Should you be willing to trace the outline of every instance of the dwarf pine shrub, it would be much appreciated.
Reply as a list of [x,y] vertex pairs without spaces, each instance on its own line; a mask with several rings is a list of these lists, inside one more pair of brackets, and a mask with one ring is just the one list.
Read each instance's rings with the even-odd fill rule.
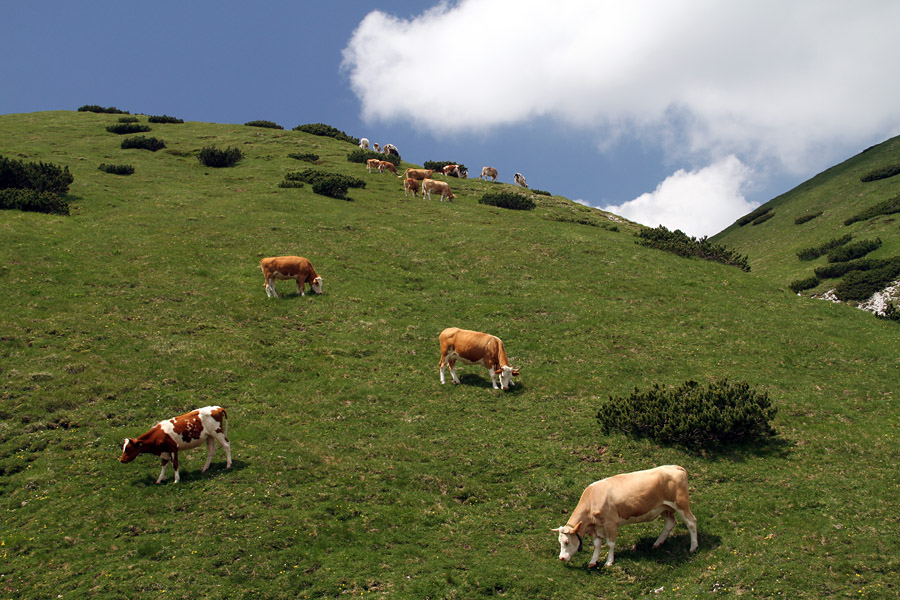
[[700,238],[690,237],[680,230],[670,231],[664,226],[660,225],[656,228],[643,228],[636,235],[640,238],[637,243],[669,252],[685,257],[696,257],[723,264],[737,267],[746,272],[750,271],[748,258],[720,245],[712,244],[705,235]]
[[758,225],[770,219],[775,216],[775,213],[770,211],[758,217],[751,222],[751,225],[754,226]]
[[7,188],[0,190],[0,209],[15,209],[23,211],[65,215],[69,215],[69,205],[65,197],[45,191],[40,191],[32,189]]
[[507,209],[518,210],[533,210],[536,206],[534,200],[524,195],[514,192],[504,191],[498,192],[489,192],[484,194],[479,201],[480,204],[485,204]]
[[793,281],[789,285],[789,287],[795,294],[805,290],[813,288],[820,284],[820,279],[816,276],[812,276],[807,278]]
[[898,195],[875,205],[845,220],[843,225],[848,226],[856,222],[870,219],[882,215],[892,214],[900,212],[900,195]]
[[324,136],[348,142],[358,146],[360,139],[349,136],[344,132],[326,124],[322,123],[314,123],[312,124],[305,124],[296,126],[293,130],[307,133],[319,136]]
[[336,173],[331,173],[317,169],[310,168],[302,171],[286,173],[284,177],[285,181],[300,181],[311,185],[328,180],[329,181],[337,181],[349,188],[365,188],[366,184],[365,180],[358,178]]
[[828,252],[827,259],[829,263],[845,262],[862,257],[871,252],[877,249],[882,245],[882,241],[879,237],[873,240],[861,240],[854,243],[841,246]]
[[319,155],[312,153],[289,153],[287,157],[302,161],[314,163],[319,160]]
[[618,431],[630,436],[649,438],[659,443],[679,445],[691,449],[715,449],[772,439],[776,434],[771,422],[777,412],[766,392],[759,393],[744,382],[731,383],[725,378],[703,386],[691,379],[675,388],[664,388],[656,384],[651,389],[640,391],[636,388],[627,398],[610,397],[598,410],[597,419],[604,433]]
[[135,123],[139,122],[139,121],[138,117],[134,116],[123,116],[118,119],[119,124],[120,123]]
[[184,123],[183,119],[178,118],[166,115],[159,116],[148,116],[148,122],[152,123],[169,124],[182,124]]
[[395,155],[388,155],[370,150],[364,149],[357,149],[347,153],[347,161],[354,163],[360,163],[365,164],[368,159],[377,159],[390,162],[395,166],[399,166],[400,162],[400,157]]
[[818,278],[823,279],[837,278],[842,276],[851,271],[859,270],[860,271],[880,268],[886,265],[887,261],[883,260],[861,258],[860,259],[843,262],[832,263],[815,268],[814,273]]
[[142,149],[154,152],[159,150],[165,147],[165,142],[162,140],[154,137],[138,136],[123,139],[120,147],[123,149]]
[[41,162],[37,163],[5,158],[0,155],[0,190],[9,188],[34,190],[38,192],[45,192],[55,195],[67,194],[69,186],[74,180],[67,167],[60,167],[54,164]]
[[737,224],[742,227],[758,219],[764,215],[772,210],[772,208],[768,206],[761,206],[756,209],[750,213],[738,219]]
[[830,251],[850,242],[852,239],[852,234],[847,234],[839,238],[835,238],[819,246],[802,249],[796,253],[800,260],[807,261],[813,260],[828,253]]
[[136,123],[118,123],[106,127],[106,130],[111,133],[120,134],[118,135],[146,132],[152,130],[149,126]]
[[870,182],[889,178],[900,174],[900,164],[893,164],[873,170],[860,177],[860,182]]
[[850,271],[844,277],[835,287],[834,294],[840,301],[863,301],[871,297],[874,293],[882,290],[900,277],[900,257],[895,257],[884,262],[883,266],[863,271]]
[[104,107],[97,105],[83,105],[76,110],[79,112],[92,112],[96,113],[119,114],[131,114],[127,111],[120,110],[115,107]]
[[461,163],[454,161],[425,161],[423,165],[423,169],[431,169],[439,173],[442,172],[443,168],[448,165],[459,165],[461,169],[466,169],[465,165]]
[[134,167],[131,165],[116,165],[103,163],[99,165],[98,169],[107,173],[121,175],[130,175],[134,173]]
[[276,123],[271,121],[265,120],[254,120],[245,123],[244,125],[247,126],[276,129],[283,130],[284,128]]
[[794,222],[796,225],[800,225],[810,221],[823,214],[823,211],[818,211],[816,212],[810,213],[796,218]]
[[221,168],[232,167],[244,157],[238,147],[230,147],[224,150],[219,149],[212,147],[203,147],[198,155],[198,159],[204,166],[215,168]]

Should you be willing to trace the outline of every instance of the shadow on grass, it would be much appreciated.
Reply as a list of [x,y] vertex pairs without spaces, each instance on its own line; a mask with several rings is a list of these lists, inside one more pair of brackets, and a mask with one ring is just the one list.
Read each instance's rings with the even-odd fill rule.
[[[698,548],[694,553],[689,552],[690,542],[690,535],[686,530],[682,533],[672,535],[657,549],[652,548],[657,536],[642,537],[631,547],[617,544],[615,548],[615,561],[612,567],[621,566],[636,562],[650,562],[662,565],[676,565],[690,561],[696,556],[717,549],[721,544],[721,536],[709,534],[698,531]],[[597,567],[589,568],[588,564],[593,548],[591,541],[585,538],[583,551],[588,551],[583,557],[585,562],[579,564],[575,558],[566,566],[576,569],[580,568],[598,575],[603,574],[607,569],[604,565],[607,555],[606,543],[603,543]],[[679,520],[679,527],[683,527],[683,523]],[[662,519],[658,522],[662,526]]]
[[[221,461],[214,459],[206,473],[201,473],[202,464],[194,469],[187,469],[182,465],[179,470],[180,474],[179,485],[193,481],[216,478],[220,476],[226,476],[233,472],[247,468],[251,464],[245,461],[232,459],[232,468],[226,468],[224,457]],[[149,475],[132,479],[132,485],[137,486],[153,487],[159,474],[160,462],[154,459],[153,468]],[[160,485],[170,484],[174,483],[174,472],[170,462],[166,469],[166,477]]]
[[[476,373],[467,373],[460,375],[460,385],[475,387],[486,389],[493,390],[492,382],[489,376],[482,376]],[[496,391],[508,395],[518,395],[524,392],[526,388],[522,383],[516,381],[509,389],[505,391],[498,389]]]

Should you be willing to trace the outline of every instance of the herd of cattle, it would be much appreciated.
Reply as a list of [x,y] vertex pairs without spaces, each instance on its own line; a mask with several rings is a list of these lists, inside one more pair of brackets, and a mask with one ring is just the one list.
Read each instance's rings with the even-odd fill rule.
[[[664,542],[676,524],[675,512],[682,518],[690,533],[690,553],[698,548],[696,519],[690,510],[687,473],[682,466],[668,465],[646,470],[615,475],[592,483],[583,492],[579,502],[565,525],[551,530],[558,534],[561,561],[568,562],[581,547],[584,534],[591,537],[594,550],[588,567],[597,565],[603,538],[608,548],[607,566],[612,565],[618,529],[623,524],[648,521],[663,516],[664,529],[652,546],[656,548]],[[209,468],[217,443],[225,449],[227,469],[232,466],[230,443],[227,437],[227,412],[220,406],[208,406],[158,423],[141,436],[124,440],[120,462],[127,463],[145,453],[160,456],[162,466],[157,485],[164,480],[167,463],[173,462],[175,483],[180,482],[178,452],[206,444],[209,453],[201,474]],[[440,355],[439,368],[440,383],[445,384],[445,370],[448,366],[454,384],[461,384],[455,369],[456,360],[469,364],[480,364],[488,370],[494,389],[508,390],[514,383],[512,378],[520,373],[510,365],[503,343],[498,337],[486,333],[450,327],[439,334]],[[295,280],[298,294],[304,297],[307,282],[315,294],[323,294],[323,281],[307,258],[297,256],[264,257],[260,262],[267,297],[277,297],[274,280]],[[440,192],[442,200],[455,198],[446,182],[431,179],[435,171],[428,169],[406,169],[404,183],[405,193],[416,195],[421,187],[423,197]],[[367,169],[397,173],[396,167],[389,161],[369,159]],[[459,165],[447,165],[442,174],[466,177]],[[481,178],[497,179],[497,170],[491,167],[483,167]],[[516,173],[515,182],[526,187],[524,177]],[[397,153],[396,147],[387,143],[383,151]],[[364,137],[360,146],[369,147]]]

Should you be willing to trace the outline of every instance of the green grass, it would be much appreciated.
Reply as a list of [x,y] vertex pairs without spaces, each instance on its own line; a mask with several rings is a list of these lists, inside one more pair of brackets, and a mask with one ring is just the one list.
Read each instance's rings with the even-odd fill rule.
[[[896,597],[897,493],[896,325],[848,307],[799,298],[763,276],[636,245],[633,226],[558,197],[536,197],[535,211],[511,211],[477,204],[481,194],[503,184],[448,179],[457,199],[450,204],[404,196],[400,179],[346,161],[351,144],[299,132],[197,123],[153,126],[167,148],[155,153],[119,149],[119,137],[105,131],[116,115],[56,112],[0,116],[0,155],[70,166],[71,217],[2,211],[0,224],[0,598],[319,598],[323,597],[418,598],[668,598],[721,597],[723,591],[755,598]],[[764,389],[776,406],[780,444],[719,454],[698,453],[602,433],[594,417],[605,398],[648,386],[723,378]],[[689,556],[687,531],[680,523],[662,549],[650,550],[662,523],[623,526],[613,568],[586,570],[587,550],[563,566],[551,528],[564,524],[586,484],[612,474],[667,463],[683,464],[689,473],[701,548]],[[146,455],[127,465],[118,464],[122,438],[140,434],[156,421],[210,403],[228,407],[234,466],[226,471],[221,450],[204,475],[202,448],[182,456],[182,483],[154,486],[159,461]],[[460,365],[461,385],[439,385],[437,334],[451,324],[500,335],[521,377],[512,392],[494,392],[484,368]],[[367,180],[347,202],[277,185],[296,165],[293,152],[318,153],[321,168]],[[258,259],[277,254],[306,255],[324,280],[325,295],[295,296],[292,282],[277,282],[280,298],[266,299]],[[203,146],[240,147],[245,159],[230,169],[205,169],[195,157]],[[134,164],[135,174],[119,179],[96,170],[100,162]]]

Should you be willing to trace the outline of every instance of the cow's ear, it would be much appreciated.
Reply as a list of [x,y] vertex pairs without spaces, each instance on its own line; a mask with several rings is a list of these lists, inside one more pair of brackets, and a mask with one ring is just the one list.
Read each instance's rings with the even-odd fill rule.
[[519,371],[516,369],[515,368],[512,372],[512,373],[514,376],[518,376],[519,375]]

